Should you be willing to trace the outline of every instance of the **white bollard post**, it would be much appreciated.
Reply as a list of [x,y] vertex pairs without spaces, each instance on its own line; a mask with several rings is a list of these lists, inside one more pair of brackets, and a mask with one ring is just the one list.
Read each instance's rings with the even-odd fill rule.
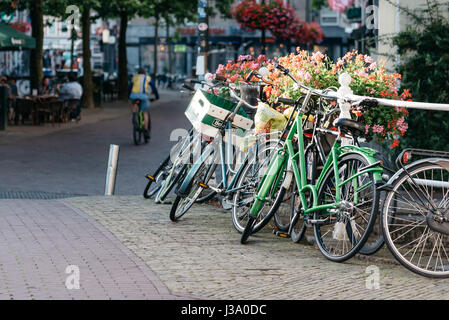
[[117,172],[117,167],[119,155],[119,146],[117,145],[111,145],[110,148],[108,166],[106,181],[105,192],[105,196],[110,196],[114,195],[115,191],[116,176]]

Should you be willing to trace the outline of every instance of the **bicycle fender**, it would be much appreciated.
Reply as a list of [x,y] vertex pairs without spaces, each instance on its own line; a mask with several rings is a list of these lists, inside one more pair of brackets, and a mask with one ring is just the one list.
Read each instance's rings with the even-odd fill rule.
[[189,191],[190,186],[193,179],[197,173],[201,166],[201,165],[214,150],[214,148],[210,147],[212,148],[207,148],[201,155],[189,171],[183,182],[177,191],[177,195],[182,196],[186,196]]
[[449,171],[449,161],[448,159],[440,158],[424,158],[426,159],[421,159],[407,165],[405,165],[405,170],[403,167],[399,170],[390,178],[388,182],[380,187],[379,190],[384,191],[388,191],[392,190],[392,188],[395,182],[405,171],[410,169],[416,166],[427,162],[436,164],[444,168]]
[[[353,153],[360,155],[366,158],[369,162],[371,164],[378,162],[373,156],[377,153],[374,149],[366,147],[347,146],[343,146],[338,149],[339,158],[340,158],[348,154]],[[377,172],[373,172],[373,175],[376,182],[376,184],[382,182],[382,178],[383,168],[381,171]]]

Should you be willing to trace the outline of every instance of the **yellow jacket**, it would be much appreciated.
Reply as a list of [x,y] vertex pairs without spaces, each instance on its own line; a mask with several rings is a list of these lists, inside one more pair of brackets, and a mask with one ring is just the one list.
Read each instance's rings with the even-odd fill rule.
[[150,94],[150,85],[151,77],[147,75],[140,74],[136,74],[132,79],[132,88],[131,93],[139,93]]

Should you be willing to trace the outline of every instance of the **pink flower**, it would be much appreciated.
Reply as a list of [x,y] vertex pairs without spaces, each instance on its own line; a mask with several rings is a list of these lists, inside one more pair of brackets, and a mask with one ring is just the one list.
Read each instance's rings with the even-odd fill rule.
[[408,130],[408,123],[405,122],[405,118],[403,117],[401,117],[397,122],[397,126],[399,131],[403,134]]
[[370,126],[368,125],[366,125],[365,128],[365,134],[368,134],[369,132],[369,130]]
[[259,69],[260,65],[257,63],[252,63],[250,67],[251,70],[255,70]]
[[225,68],[224,65],[220,64],[217,69],[216,73],[219,74],[223,73],[225,72]]
[[368,75],[365,70],[366,69],[362,69],[358,72],[358,76],[361,77],[367,77]]
[[372,127],[372,131],[375,133],[382,133],[384,130],[384,126],[380,125],[375,125]]
[[365,55],[364,58],[365,63],[372,64],[374,62],[372,57],[371,57],[367,55]]
[[313,52],[312,58],[313,60],[318,62],[322,62],[323,58],[324,60],[324,55],[319,51],[314,53]]

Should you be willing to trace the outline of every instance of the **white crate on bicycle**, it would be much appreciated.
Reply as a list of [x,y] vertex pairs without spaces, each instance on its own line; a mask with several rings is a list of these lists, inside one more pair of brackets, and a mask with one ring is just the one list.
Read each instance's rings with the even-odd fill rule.
[[[219,132],[219,128],[223,127],[223,122],[229,114],[235,110],[237,103],[231,101],[210,93],[203,90],[198,90],[193,97],[188,107],[185,112],[186,117],[187,117],[197,131],[208,136],[215,137]],[[233,134],[232,143],[237,146],[241,141],[241,140],[251,128],[253,124],[253,121],[245,112],[241,106],[232,123],[232,132]]]

